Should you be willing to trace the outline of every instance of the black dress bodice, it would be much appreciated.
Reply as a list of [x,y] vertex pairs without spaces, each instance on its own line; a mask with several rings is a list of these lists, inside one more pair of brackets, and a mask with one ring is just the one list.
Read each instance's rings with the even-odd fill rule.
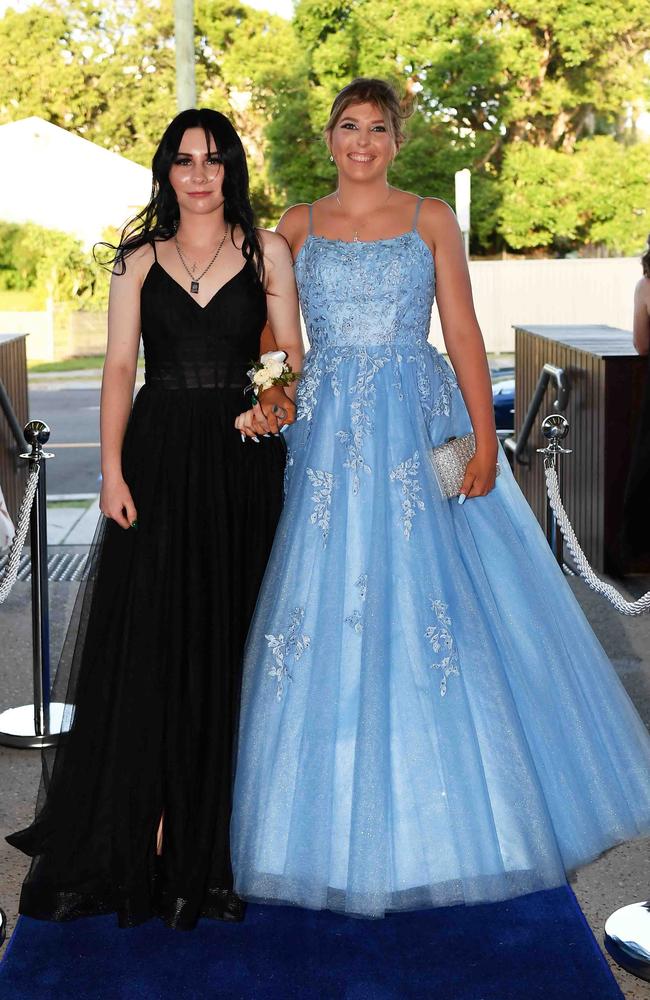
[[259,356],[260,335],[266,321],[266,296],[252,263],[246,260],[240,271],[219,288],[205,307],[201,307],[192,293],[177,282],[155,259],[144,281],[141,294],[141,324],[145,358],[145,381],[148,386],[168,389],[197,388],[242,389],[249,383],[246,374],[252,360]]

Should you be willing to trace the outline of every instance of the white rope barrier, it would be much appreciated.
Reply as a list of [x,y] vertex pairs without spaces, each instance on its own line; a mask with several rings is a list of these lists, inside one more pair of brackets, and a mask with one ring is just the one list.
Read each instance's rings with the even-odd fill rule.
[[546,486],[550,504],[568,549],[574,560],[580,576],[591,589],[605,597],[620,612],[627,615],[635,615],[650,611],[650,591],[635,601],[627,601],[612,585],[600,580],[590,565],[578,541],[562,502],[556,470],[550,464],[545,464]]
[[30,470],[26,487],[19,511],[17,528],[12,542],[10,551],[0,583],[0,605],[5,601],[12,589],[17,577],[20,559],[30,524],[30,515],[37,488],[40,469],[40,462],[35,462]]

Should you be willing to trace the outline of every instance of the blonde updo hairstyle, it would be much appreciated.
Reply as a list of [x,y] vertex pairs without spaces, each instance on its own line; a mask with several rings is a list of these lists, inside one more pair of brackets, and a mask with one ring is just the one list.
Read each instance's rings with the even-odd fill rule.
[[355,79],[338,93],[332,105],[329,118],[324,130],[324,136],[329,148],[332,132],[338,122],[351,105],[365,103],[375,104],[382,114],[385,124],[397,151],[406,139],[403,127],[404,122],[413,113],[409,102],[402,102],[393,86],[382,79],[361,77]]

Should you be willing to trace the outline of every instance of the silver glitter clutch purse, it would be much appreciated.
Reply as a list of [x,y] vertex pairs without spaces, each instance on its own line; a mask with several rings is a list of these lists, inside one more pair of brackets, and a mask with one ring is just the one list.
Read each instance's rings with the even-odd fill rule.
[[[467,464],[475,453],[475,437],[473,432],[460,437],[451,437],[445,443],[432,449],[431,457],[443,494],[450,499],[459,495],[461,490]],[[499,476],[500,470],[498,462],[495,473]]]

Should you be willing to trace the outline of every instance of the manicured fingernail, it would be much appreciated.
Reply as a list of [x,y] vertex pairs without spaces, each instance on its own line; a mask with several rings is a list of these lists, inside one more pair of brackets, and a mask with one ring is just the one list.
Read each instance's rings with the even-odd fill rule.
[[252,439],[255,443],[260,443],[259,440],[259,439],[255,434],[254,436],[253,434]]
[[466,498],[466,494],[461,493],[458,498],[458,504],[461,505],[465,502]]
[[137,520],[135,520],[131,522],[131,528],[137,530],[138,526],[138,524]]
[[240,432],[241,440],[244,444],[246,440],[246,438],[245,434]]
[[274,435],[275,437],[279,437],[281,436],[279,432],[275,432]]
[[268,432],[263,435],[266,438],[270,437],[272,435]]

